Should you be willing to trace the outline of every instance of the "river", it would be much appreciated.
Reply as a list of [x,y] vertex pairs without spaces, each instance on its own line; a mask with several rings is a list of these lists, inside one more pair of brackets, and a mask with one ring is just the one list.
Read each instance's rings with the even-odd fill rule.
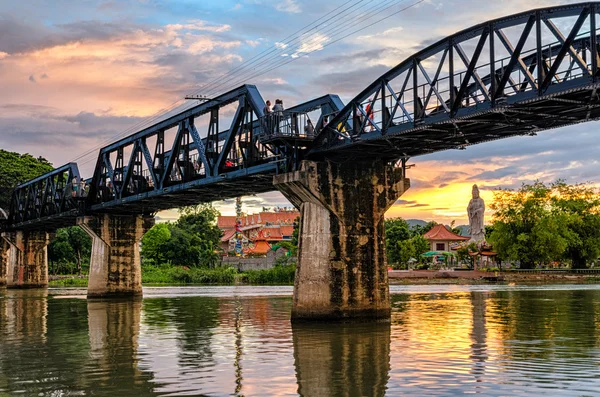
[[334,324],[290,325],[292,287],[195,287],[145,288],[143,301],[87,301],[82,289],[50,289],[46,291],[0,290],[0,395],[53,396],[159,396],[189,395],[220,396],[450,396],[470,394],[489,396],[600,396],[600,285],[516,286],[488,285],[478,286],[395,286],[391,286],[393,311],[391,324]]

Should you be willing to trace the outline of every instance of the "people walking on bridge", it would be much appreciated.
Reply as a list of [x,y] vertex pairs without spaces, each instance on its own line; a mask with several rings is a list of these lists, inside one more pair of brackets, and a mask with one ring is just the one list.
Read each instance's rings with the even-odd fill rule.
[[313,137],[314,135],[314,127],[312,122],[308,117],[307,121],[307,125],[306,123],[304,130],[306,136],[309,137]]
[[373,131],[374,129],[374,114],[372,106],[372,98],[368,98],[368,103],[365,109],[367,117],[369,120],[369,131]]
[[82,177],[79,184],[78,197],[85,197],[86,183],[86,182]]
[[280,99],[276,99],[275,104],[273,108],[274,122],[275,124],[276,132],[279,132],[280,128],[280,124],[283,118],[283,110],[284,112],[283,101]]
[[265,117],[271,113],[272,113],[271,107],[271,103],[269,99],[268,101],[267,99],[265,107],[263,109],[263,113]]
[[72,184],[71,195],[73,198],[76,198],[78,194],[79,186],[78,178],[76,177],[75,176],[72,180]]

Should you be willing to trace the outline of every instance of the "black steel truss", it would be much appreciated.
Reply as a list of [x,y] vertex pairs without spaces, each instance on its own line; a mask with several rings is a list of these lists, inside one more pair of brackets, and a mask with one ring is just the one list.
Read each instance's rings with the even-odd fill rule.
[[76,164],[70,164],[18,187],[13,194],[8,223],[11,228],[45,225],[60,227],[78,214],[89,212],[150,213],[164,209],[273,190],[272,175],[294,170],[303,158],[379,158],[383,161],[403,159],[448,149],[462,149],[470,145],[518,135],[535,135],[536,131],[600,119],[598,69],[600,61],[597,22],[598,2],[588,2],[534,10],[480,24],[443,39],[406,60],[379,78],[345,106],[336,95],[326,95],[268,117],[263,116],[264,101],[255,86],[245,85],[169,118],[101,149],[85,203],[70,197],[68,182],[79,175]]
[[405,158],[453,148],[461,149],[469,145],[510,136],[528,134],[545,129],[600,118],[597,107],[598,67],[599,61],[597,20],[598,2],[588,2],[534,10],[483,23],[443,39],[406,60],[376,80],[345,106],[318,137],[308,155],[312,158],[337,157],[376,156],[391,159]]
[[76,199],[73,195],[73,180],[79,185],[80,177],[78,168],[76,163],[69,163],[46,174],[18,186],[13,190],[9,212],[8,223],[14,227],[23,227],[30,223],[53,223],[55,218],[60,218],[59,224],[74,222],[68,218],[76,215],[79,207]]

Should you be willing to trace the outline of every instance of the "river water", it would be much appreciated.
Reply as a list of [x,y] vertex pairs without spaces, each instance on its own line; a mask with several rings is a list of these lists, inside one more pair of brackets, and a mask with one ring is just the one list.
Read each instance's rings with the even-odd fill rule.
[[87,301],[82,289],[51,289],[47,291],[0,291],[0,396],[16,394],[31,396],[155,396],[192,395],[219,396],[450,396],[470,394],[489,396],[600,396],[600,286],[588,285],[535,286],[391,286],[393,311],[391,324],[300,325],[290,325],[291,287],[211,287],[145,288],[143,301]]

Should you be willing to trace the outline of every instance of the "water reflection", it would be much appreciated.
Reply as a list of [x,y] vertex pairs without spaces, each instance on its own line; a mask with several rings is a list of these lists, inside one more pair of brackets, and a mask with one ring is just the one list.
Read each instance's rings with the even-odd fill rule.
[[390,324],[344,324],[334,326],[330,324],[313,325],[301,324],[292,326],[295,366],[298,385],[298,394],[302,396],[384,396],[388,380],[390,367]]
[[165,297],[147,298],[142,301],[91,301],[37,291],[0,290],[0,395],[19,393],[26,395],[114,395],[298,396],[350,396],[417,395],[440,396],[469,394],[494,395],[597,395],[600,388],[600,287],[590,288],[517,290],[510,288],[473,291],[467,287],[434,287],[430,292],[422,288],[416,293],[392,295],[392,324],[290,325],[291,298],[274,296],[189,296],[174,289]]

